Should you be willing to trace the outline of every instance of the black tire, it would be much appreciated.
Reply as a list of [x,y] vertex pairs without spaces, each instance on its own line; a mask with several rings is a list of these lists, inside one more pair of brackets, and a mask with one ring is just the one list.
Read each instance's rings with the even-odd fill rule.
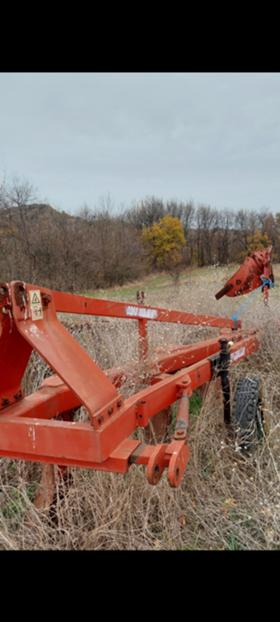
[[263,396],[261,380],[256,377],[246,377],[241,379],[237,383],[234,398],[231,418],[236,442],[239,448],[244,451],[249,451],[255,449],[258,443],[262,440],[265,435],[265,425],[263,409]]

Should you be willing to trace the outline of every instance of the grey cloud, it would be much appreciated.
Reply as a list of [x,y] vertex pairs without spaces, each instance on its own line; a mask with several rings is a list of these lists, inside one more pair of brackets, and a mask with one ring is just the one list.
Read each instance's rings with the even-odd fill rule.
[[0,173],[4,171],[10,176],[17,175],[29,179],[49,201],[65,210],[72,211],[78,208],[85,202],[93,206],[102,195],[110,194],[116,203],[126,203],[153,194],[164,198],[191,199],[220,207],[256,209],[265,205],[274,211],[278,211],[280,151],[280,74],[109,74],[35,74],[0,74]]

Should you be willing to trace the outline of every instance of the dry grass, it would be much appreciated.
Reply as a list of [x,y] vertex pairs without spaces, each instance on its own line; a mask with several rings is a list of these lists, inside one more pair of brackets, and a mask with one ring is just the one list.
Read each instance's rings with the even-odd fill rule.
[[[170,488],[164,476],[158,486],[152,487],[147,482],[142,467],[133,466],[125,476],[71,468],[72,482],[58,501],[54,521],[47,512],[36,510],[32,502],[40,473],[40,465],[4,459],[0,460],[0,548],[5,549],[195,549],[277,549],[280,545],[280,436],[279,432],[280,394],[280,347],[279,328],[280,302],[277,288],[272,292],[270,307],[266,309],[258,295],[243,315],[245,324],[259,326],[262,333],[262,349],[248,361],[233,369],[233,382],[244,373],[257,373],[264,379],[267,415],[270,422],[270,433],[254,455],[245,458],[239,454],[225,432],[220,391],[214,384],[209,387],[199,416],[192,416],[190,431],[191,458],[181,488],[176,490]],[[233,269],[208,270],[189,278],[187,283],[149,294],[148,304],[156,304],[173,308],[224,315],[230,315],[245,299],[238,300],[224,299],[217,304],[213,296]],[[94,358],[104,367],[124,365],[133,359],[136,365],[136,336],[134,322],[81,320],[81,326],[72,330]],[[156,346],[198,340],[214,332],[200,327],[163,326],[156,323],[150,327],[151,351]],[[24,382],[28,392],[37,387],[48,370],[34,355]],[[132,387],[127,385],[124,392],[131,393]],[[57,475],[57,487],[62,486]]]

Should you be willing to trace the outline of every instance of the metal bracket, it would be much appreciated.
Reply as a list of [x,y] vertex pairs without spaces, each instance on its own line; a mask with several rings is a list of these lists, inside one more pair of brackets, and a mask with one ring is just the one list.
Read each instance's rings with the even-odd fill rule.
[[226,425],[229,425],[231,421],[230,389],[229,371],[230,361],[230,353],[229,340],[223,336],[219,341],[221,346],[220,353],[212,356],[207,359],[211,362],[212,374],[213,378],[220,377],[223,394],[224,410],[224,421]]

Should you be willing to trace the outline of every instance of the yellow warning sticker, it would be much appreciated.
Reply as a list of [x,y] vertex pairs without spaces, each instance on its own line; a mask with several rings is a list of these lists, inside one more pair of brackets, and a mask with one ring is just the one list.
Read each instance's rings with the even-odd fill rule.
[[40,290],[31,290],[29,291],[30,299],[30,303],[32,320],[39,320],[43,319],[43,310],[42,305],[41,294]]

